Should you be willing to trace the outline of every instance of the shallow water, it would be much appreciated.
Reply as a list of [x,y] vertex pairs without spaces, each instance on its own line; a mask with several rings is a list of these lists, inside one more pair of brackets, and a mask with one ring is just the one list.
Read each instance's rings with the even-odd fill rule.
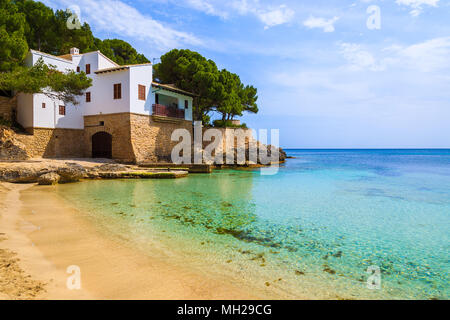
[[[156,240],[196,258],[198,267],[215,268],[225,267],[222,272],[283,288],[294,295],[317,293],[315,297],[336,298],[365,298],[448,299],[450,208],[450,150],[288,150],[288,154],[298,158],[289,160],[275,176],[263,176],[257,171],[222,170],[209,175],[193,175],[181,180],[95,181],[80,184],[62,185],[57,188],[59,194],[120,237],[134,242],[138,245]],[[368,270],[371,265],[381,269],[381,289],[371,290],[367,288]]]

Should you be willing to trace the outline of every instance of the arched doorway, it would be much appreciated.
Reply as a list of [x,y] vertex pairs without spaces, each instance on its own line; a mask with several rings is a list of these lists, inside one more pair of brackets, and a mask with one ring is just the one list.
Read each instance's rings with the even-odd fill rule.
[[92,136],[92,157],[95,158],[112,158],[112,135],[106,132],[98,132]]

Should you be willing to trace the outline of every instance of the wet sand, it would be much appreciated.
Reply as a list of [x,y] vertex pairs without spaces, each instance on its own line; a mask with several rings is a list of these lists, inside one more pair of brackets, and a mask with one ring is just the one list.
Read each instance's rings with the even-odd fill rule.
[[[0,183],[0,239],[4,239],[0,244],[0,280],[10,286],[0,285],[0,299],[162,299],[184,299],[188,300],[201,299],[262,299],[275,298],[265,292],[246,287],[221,276],[213,277],[177,264],[171,264],[169,260],[161,258],[161,254],[144,254],[103,234],[85,218],[81,212],[69,206],[52,191],[52,187],[38,187]],[[78,266],[81,272],[81,290],[69,290],[66,283],[71,275],[66,270],[71,266]]]

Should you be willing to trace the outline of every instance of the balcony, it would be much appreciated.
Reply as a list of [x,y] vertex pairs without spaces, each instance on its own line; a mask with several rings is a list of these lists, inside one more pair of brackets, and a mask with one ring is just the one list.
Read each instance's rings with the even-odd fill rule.
[[180,119],[185,119],[185,110],[183,109],[179,109],[178,107],[174,106],[167,106],[159,104],[153,104],[153,115],[158,116],[175,118]]

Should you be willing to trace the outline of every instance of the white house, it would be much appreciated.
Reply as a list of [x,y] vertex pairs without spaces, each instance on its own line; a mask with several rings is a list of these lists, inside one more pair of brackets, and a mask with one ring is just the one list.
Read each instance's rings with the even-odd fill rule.
[[19,95],[17,111],[18,122],[25,128],[51,128],[84,129],[84,122],[83,117],[87,115],[112,114],[127,112],[146,115],[158,114],[162,116],[168,115],[192,121],[192,94],[183,91],[169,85],[163,85],[156,83],[152,83],[152,67],[151,63],[139,65],[120,66],[98,51],[80,54],[78,49],[72,48],[70,54],[59,57],[36,51],[31,50],[26,60],[27,66],[33,66],[41,57],[46,64],[55,66],[59,71],[65,72],[70,70],[79,72],[83,71],[93,80],[92,87],[86,90],[85,96],[80,98],[79,105],[65,105],[59,101],[55,101],[42,94],[27,95],[23,94]]
[[[146,130],[153,132],[150,128],[170,127],[174,129],[179,126],[189,128],[192,122],[193,94],[179,89],[172,85],[168,85],[152,82],[152,63],[120,66],[98,51],[80,54],[78,48],[72,48],[69,55],[55,56],[37,51],[31,49],[26,59],[27,66],[33,66],[39,59],[43,59],[44,63],[55,66],[61,72],[73,71],[78,72],[85,72],[92,80],[92,86],[80,97],[78,105],[65,105],[60,101],[56,101],[43,94],[19,94],[17,100],[17,121],[31,134],[43,136],[42,130],[46,130],[46,135],[52,135],[54,139],[63,139],[66,145],[73,144],[72,140],[77,140],[73,136],[84,135],[81,139],[87,146],[76,146],[77,154],[73,154],[62,146],[61,142],[54,144],[49,140],[48,145],[35,152],[37,156],[94,156],[99,155],[132,161],[153,156],[149,150],[139,156],[139,151],[132,150],[133,156],[122,154],[123,140],[119,142],[119,137],[114,137],[113,131],[117,131],[117,127],[123,127],[120,135],[127,131],[134,132],[136,128],[131,128],[134,124],[138,123],[148,122]],[[103,140],[99,142],[93,140],[93,126],[111,136],[108,141]],[[76,134],[70,130],[82,130]],[[157,146],[152,153],[157,153]],[[132,144],[131,149],[137,149]],[[112,146],[105,147],[105,143]],[[99,148],[103,150],[95,152]]]

